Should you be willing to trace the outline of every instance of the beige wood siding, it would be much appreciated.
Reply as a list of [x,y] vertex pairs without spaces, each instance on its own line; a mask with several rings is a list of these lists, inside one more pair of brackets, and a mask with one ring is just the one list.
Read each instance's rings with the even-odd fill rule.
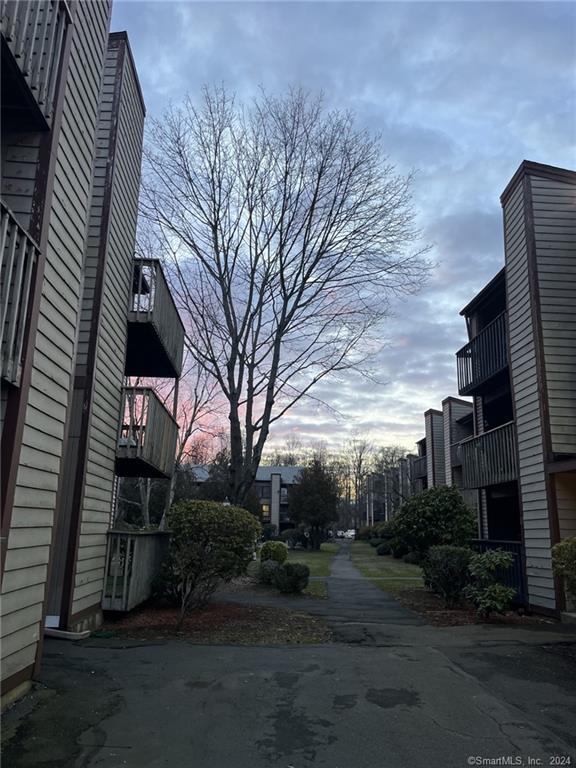
[[544,352],[552,450],[556,453],[576,454],[576,180],[551,180],[533,174],[530,178],[531,184],[542,334]]
[[31,380],[8,544],[2,604],[4,636],[2,646],[2,678],[7,678],[33,663],[39,636],[53,523],[78,316],[82,265],[88,215],[97,104],[109,16],[109,3],[76,3],[77,17],[75,21],[56,164],[53,197],[48,201],[50,221],[45,273]]
[[557,503],[560,539],[576,537],[576,472],[567,472],[565,473],[560,473],[554,476],[556,499]]
[[[87,278],[78,355],[77,375],[89,373],[83,369],[93,303],[93,286],[101,246],[106,247],[105,268],[100,321],[98,327],[98,344],[94,374],[94,387],[79,541],[72,610],[72,615],[100,603],[104,577],[106,538],[111,516],[115,454],[117,441],[127,330],[127,318],[132,272],[142,149],[144,114],[139,95],[135,71],[124,40],[112,39],[109,43],[99,112],[98,141],[86,266]],[[105,194],[103,169],[114,148],[110,213],[105,243],[101,242],[101,227],[102,206]],[[112,113],[116,89],[119,109],[117,122]]]
[[532,297],[529,271],[528,242],[529,233],[526,229],[525,207],[526,203],[523,190],[523,180],[521,177],[504,204],[507,303],[509,330],[509,359],[515,409],[519,460],[519,490],[522,508],[526,556],[526,565],[529,600],[531,604],[552,609],[556,607],[553,576],[551,566],[551,542],[548,513],[548,501],[543,448],[543,428],[539,398],[539,385],[536,361],[536,343],[533,328],[535,305]]

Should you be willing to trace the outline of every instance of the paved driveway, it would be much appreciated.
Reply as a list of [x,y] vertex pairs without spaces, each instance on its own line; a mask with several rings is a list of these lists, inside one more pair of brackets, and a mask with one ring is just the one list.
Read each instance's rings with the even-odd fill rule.
[[3,726],[13,733],[6,755],[7,765],[62,768],[130,766],[136,768],[301,768],[457,768],[468,765],[498,765],[488,759],[522,758],[525,765],[551,765],[553,756],[569,757],[576,766],[576,671],[574,634],[566,629],[536,630],[471,627],[434,630],[361,577],[352,565],[345,548],[335,560],[328,601],[306,601],[315,613],[327,613],[340,642],[329,646],[287,647],[194,646],[179,641],[157,644],[96,639],[76,644],[48,641],[43,672],[44,685],[9,713]]

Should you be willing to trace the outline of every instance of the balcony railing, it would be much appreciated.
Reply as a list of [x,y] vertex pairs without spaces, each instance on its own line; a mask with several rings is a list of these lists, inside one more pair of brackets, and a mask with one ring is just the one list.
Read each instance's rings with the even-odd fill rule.
[[127,612],[148,599],[151,594],[152,583],[160,568],[168,550],[169,534],[160,531],[148,532],[130,532],[110,530],[108,534],[104,589],[101,607],[105,610]]
[[0,221],[0,249],[1,257],[0,306],[1,374],[3,379],[16,386],[20,384],[22,358],[26,322],[29,306],[34,268],[40,252],[36,243],[20,225],[8,208],[2,202]]
[[161,402],[152,389],[140,387],[123,388],[122,413],[123,417],[120,426],[116,457],[116,474],[120,476],[143,477],[170,477],[173,471],[178,431],[178,426],[171,414]]
[[159,261],[154,259],[134,259],[134,265],[132,301],[128,318],[128,339],[126,361],[126,376],[178,377],[181,373],[184,341],[184,328],[165,278]]
[[508,362],[506,328],[506,311],[499,315],[474,338],[456,353],[459,395],[468,395],[478,391],[490,378],[507,368]]
[[53,114],[57,79],[64,48],[65,30],[71,19],[67,3],[63,0],[1,0],[0,4],[1,16],[0,29],[17,66],[27,84],[36,104],[45,120],[49,125]]
[[421,478],[427,476],[427,456],[423,456],[412,460],[412,475],[413,479]]
[[453,467],[457,467],[462,465],[462,460],[459,449],[459,443],[455,443],[450,446],[451,466]]
[[462,459],[463,475],[463,488],[480,488],[513,481],[517,478],[516,442],[515,423],[512,421],[478,436],[466,439],[460,443],[460,455]]

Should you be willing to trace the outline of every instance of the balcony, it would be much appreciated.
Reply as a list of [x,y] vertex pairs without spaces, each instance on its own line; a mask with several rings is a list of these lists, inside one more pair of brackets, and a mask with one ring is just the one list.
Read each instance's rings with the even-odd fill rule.
[[178,425],[170,413],[158,398],[152,389],[140,387],[123,388],[122,407],[122,416],[116,453],[116,472],[117,476],[169,478],[173,472],[178,431]]
[[458,386],[460,395],[467,395],[479,393],[483,386],[494,376],[507,368],[508,364],[506,325],[506,312],[502,312],[473,339],[456,353],[457,361]]
[[455,443],[450,446],[451,467],[457,467],[462,466],[462,460],[459,449],[459,443]]
[[128,333],[125,375],[130,376],[139,376],[169,378],[178,378],[181,372],[184,342],[184,329],[159,261],[154,259],[134,259],[132,300],[128,316]]
[[0,245],[1,261],[0,300],[1,314],[0,323],[1,375],[4,380],[15,386],[20,384],[26,321],[29,309],[34,269],[40,253],[38,246],[21,226],[7,207],[2,202],[0,218]]
[[50,127],[55,103],[57,82],[64,50],[66,28],[72,21],[66,0],[45,0],[41,2],[34,0],[0,0],[1,17],[0,28],[2,35],[2,101],[4,130],[42,130]]
[[146,601],[151,595],[153,581],[160,569],[168,549],[169,534],[160,531],[146,532],[132,532],[109,530],[107,537],[107,546],[104,587],[102,601],[103,610],[127,612]]
[[460,455],[462,460],[464,488],[481,488],[513,481],[517,479],[516,441],[515,425],[512,421],[478,436],[470,438],[460,443]]
[[412,460],[412,478],[417,479],[422,478],[427,476],[427,455],[420,457]]

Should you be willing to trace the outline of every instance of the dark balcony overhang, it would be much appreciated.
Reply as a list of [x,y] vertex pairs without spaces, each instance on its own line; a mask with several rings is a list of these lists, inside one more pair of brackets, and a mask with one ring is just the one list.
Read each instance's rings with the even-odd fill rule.
[[457,361],[458,388],[460,395],[468,395],[479,394],[493,377],[505,370],[508,366],[507,335],[507,312],[502,312],[475,337],[465,345],[456,353]]
[[128,315],[128,328],[125,370],[125,376],[135,376],[169,378],[177,378],[181,375],[184,343],[184,328],[166,281],[160,262],[155,259],[134,259],[134,266],[131,304]]
[[3,2],[1,21],[2,96],[3,130],[37,131],[50,129],[56,95],[56,87],[64,53],[66,30],[71,21],[70,11],[65,0],[43,0],[43,2]]
[[141,387],[128,387],[123,389],[122,398],[122,415],[116,452],[115,471],[118,476],[133,477],[169,478],[173,474],[178,430],[178,426],[172,415],[162,403],[152,389]]
[[458,450],[462,461],[463,475],[463,487],[472,489],[492,486],[514,481],[518,475],[517,465],[516,436],[515,423],[512,421],[475,437],[469,438],[459,444]]

